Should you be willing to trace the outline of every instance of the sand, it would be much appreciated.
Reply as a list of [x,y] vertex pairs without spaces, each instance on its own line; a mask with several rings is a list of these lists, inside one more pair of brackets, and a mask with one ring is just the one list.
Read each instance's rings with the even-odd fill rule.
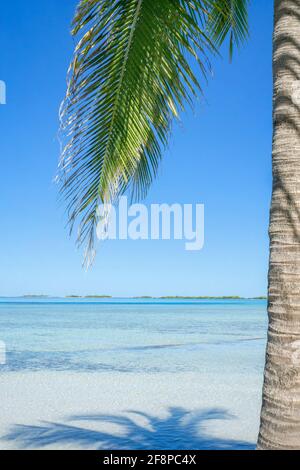
[[40,372],[13,372],[0,375],[0,393],[1,405],[0,428],[0,449],[198,449],[241,449],[254,447],[258,431],[262,379],[256,374],[249,374],[241,379],[241,374],[216,376],[216,374],[183,372],[169,374],[100,373]]

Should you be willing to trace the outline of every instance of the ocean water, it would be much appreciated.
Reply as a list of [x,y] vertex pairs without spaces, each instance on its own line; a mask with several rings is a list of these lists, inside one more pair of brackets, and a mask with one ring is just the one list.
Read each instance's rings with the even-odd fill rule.
[[0,341],[4,342],[6,347],[6,363],[0,366],[0,375],[18,371],[32,371],[111,372],[123,372],[137,374],[172,372],[190,372],[211,373],[219,376],[240,373],[250,375],[262,375],[267,325],[266,302],[259,300],[208,300],[186,301],[129,300],[115,299],[96,300],[26,299],[0,299]]

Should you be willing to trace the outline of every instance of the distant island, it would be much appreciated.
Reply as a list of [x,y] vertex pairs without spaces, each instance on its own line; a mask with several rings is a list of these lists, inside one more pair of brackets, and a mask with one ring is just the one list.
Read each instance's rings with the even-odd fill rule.
[[[164,296],[158,297],[145,295],[145,296],[124,297],[124,299],[143,300],[206,300],[267,300],[267,296],[250,297],[230,296]],[[122,298],[120,297],[115,297],[108,295],[97,295],[99,294],[91,295],[86,295],[84,296],[73,294],[62,297],[57,297],[46,295],[32,294],[19,296],[20,298],[31,299],[53,299],[57,298],[74,299],[111,299]]]
[[26,295],[23,295],[16,298],[20,298],[30,299],[35,298],[39,299],[43,298],[52,299],[66,298],[71,299],[73,298],[78,299],[99,298],[112,298],[111,296],[107,295],[92,295],[82,296],[73,294],[62,297],[58,296],[53,296],[41,294],[30,294]]

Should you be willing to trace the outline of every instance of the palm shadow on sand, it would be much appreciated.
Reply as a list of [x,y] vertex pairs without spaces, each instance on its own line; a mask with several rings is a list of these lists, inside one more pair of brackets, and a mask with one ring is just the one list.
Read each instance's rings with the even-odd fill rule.
[[[42,448],[48,446],[61,445],[91,449],[122,450],[209,450],[248,450],[254,448],[254,443],[218,438],[209,435],[206,430],[206,423],[211,420],[227,420],[235,418],[224,410],[214,409],[193,413],[181,408],[169,408],[167,418],[159,418],[137,411],[129,411],[123,415],[82,415],[70,417],[69,420],[73,422],[79,422],[80,426],[49,422],[34,426],[28,425],[15,425],[4,438],[7,441],[12,441],[20,448]],[[121,432],[116,434],[112,432],[92,430],[82,426],[83,422],[93,423],[93,428],[100,422],[103,429],[104,424],[117,426]],[[142,420],[143,424],[136,422]]]

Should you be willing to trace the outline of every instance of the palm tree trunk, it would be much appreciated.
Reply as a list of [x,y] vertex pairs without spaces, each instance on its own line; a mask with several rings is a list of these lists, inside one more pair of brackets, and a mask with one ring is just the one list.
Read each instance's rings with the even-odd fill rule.
[[268,310],[269,318],[268,341],[266,357],[260,432],[258,442],[258,449],[300,449],[300,0],[275,0],[273,67],[274,83],[273,121],[274,125],[273,148],[273,186],[269,233],[270,237],[269,293]]

